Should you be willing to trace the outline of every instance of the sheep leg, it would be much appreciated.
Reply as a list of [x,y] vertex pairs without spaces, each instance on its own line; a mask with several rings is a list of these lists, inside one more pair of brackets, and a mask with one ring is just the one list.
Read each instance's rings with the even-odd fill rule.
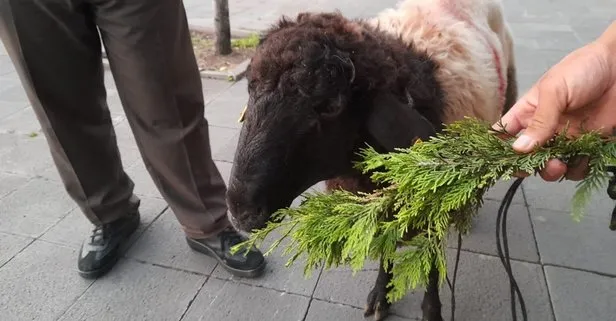
[[374,315],[374,321],[380,321],[385,319],[389,313],[390,304],[387,299],[387,294],[390,289],[389,284],[393,276],[392,276],[391,272],[386,272],[384,265],[387,264],[381,259],[378,275],[374,286],[367,298],[367,305],[364,314],[365,317]]
[[507,70],[507,87],[505,95],[505,101],[503,111],[503,115],[508,112],[511,108],[516,102],[518,98],[517,71],[515,65],[510,65]]
[[442,306],[439,295],[439,273],[435,261],[432,265],[429,275],[428,285],[422,302],[423,321],[443,321],[441,310],[441,306]]

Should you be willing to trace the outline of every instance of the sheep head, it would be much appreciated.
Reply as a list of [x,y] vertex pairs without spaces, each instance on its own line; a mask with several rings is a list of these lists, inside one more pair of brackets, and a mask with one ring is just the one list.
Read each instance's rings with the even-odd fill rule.
[[[303,13],[294,22],[284,18],[264,35],[247,71],[249,98],[235,156],[227,194],[230,220],[236,229],[246,232],[263,227],[276,210],[291,205],[292,201],[309,187],[319,182],[352,172],[358,149],[368,144],[382,151],[390,151],[397,147],[408,147],[417,136],[424,138],[434,132],[434,126],[412,106],[416,99],[406,86],[414,82],[409,79],[400,79],[397,74],[400,70],[409,72],[409,66],[402,64],[385,51],[388,47],[375,50],[374,45],[384,45],[370,31],[360,24],[346,19],[339,14],[317,14]],[[398,51],[405,52],[407,48],[400,47]],[[416,96],[424,100],[420,91]]]

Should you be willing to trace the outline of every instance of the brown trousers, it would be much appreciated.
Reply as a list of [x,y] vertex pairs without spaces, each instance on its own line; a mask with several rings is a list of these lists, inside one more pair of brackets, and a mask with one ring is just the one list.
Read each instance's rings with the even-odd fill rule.
[[101,57],[101,36],[125,112],[145,164],[153,180],[188,235],[197,238],[210,236],[227,227],[225,195],[225,184],[211,156],[208,128],[204,115],[204,101],[201,81],[190,38],[185,11],[181,0],[0,0],[0,36],[16,68],[46,137],[53,159],[68,192],[93,224],[104,224],[123,216],[140,202],[133,194],[134,184],[123,169],[107,103],[103,77],[104,73]]

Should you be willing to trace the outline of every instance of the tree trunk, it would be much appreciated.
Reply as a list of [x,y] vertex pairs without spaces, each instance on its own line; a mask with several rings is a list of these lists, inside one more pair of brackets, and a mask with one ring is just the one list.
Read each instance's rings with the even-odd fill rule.
[[215,38],[216,36],[215,46],[216,54],[221,55],[227,55],[232,52],[231,43],[230,21],[229,14],[229,9],[228,0],[214,0],[215,10]]

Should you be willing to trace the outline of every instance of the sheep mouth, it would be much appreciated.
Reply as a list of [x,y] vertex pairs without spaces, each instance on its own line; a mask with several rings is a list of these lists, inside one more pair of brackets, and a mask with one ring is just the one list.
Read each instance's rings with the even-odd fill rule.
[[228,218],[234,229],[243,234],[248,235],[257,230],[265,228],[270,223],[278,223],[283,219],[279,219],[274,215],[278,210],[287,208],[292,205],[292,201],[290,201],[275,207],[270,208],[258,207],[233,215],[231,211],[228,212]]

